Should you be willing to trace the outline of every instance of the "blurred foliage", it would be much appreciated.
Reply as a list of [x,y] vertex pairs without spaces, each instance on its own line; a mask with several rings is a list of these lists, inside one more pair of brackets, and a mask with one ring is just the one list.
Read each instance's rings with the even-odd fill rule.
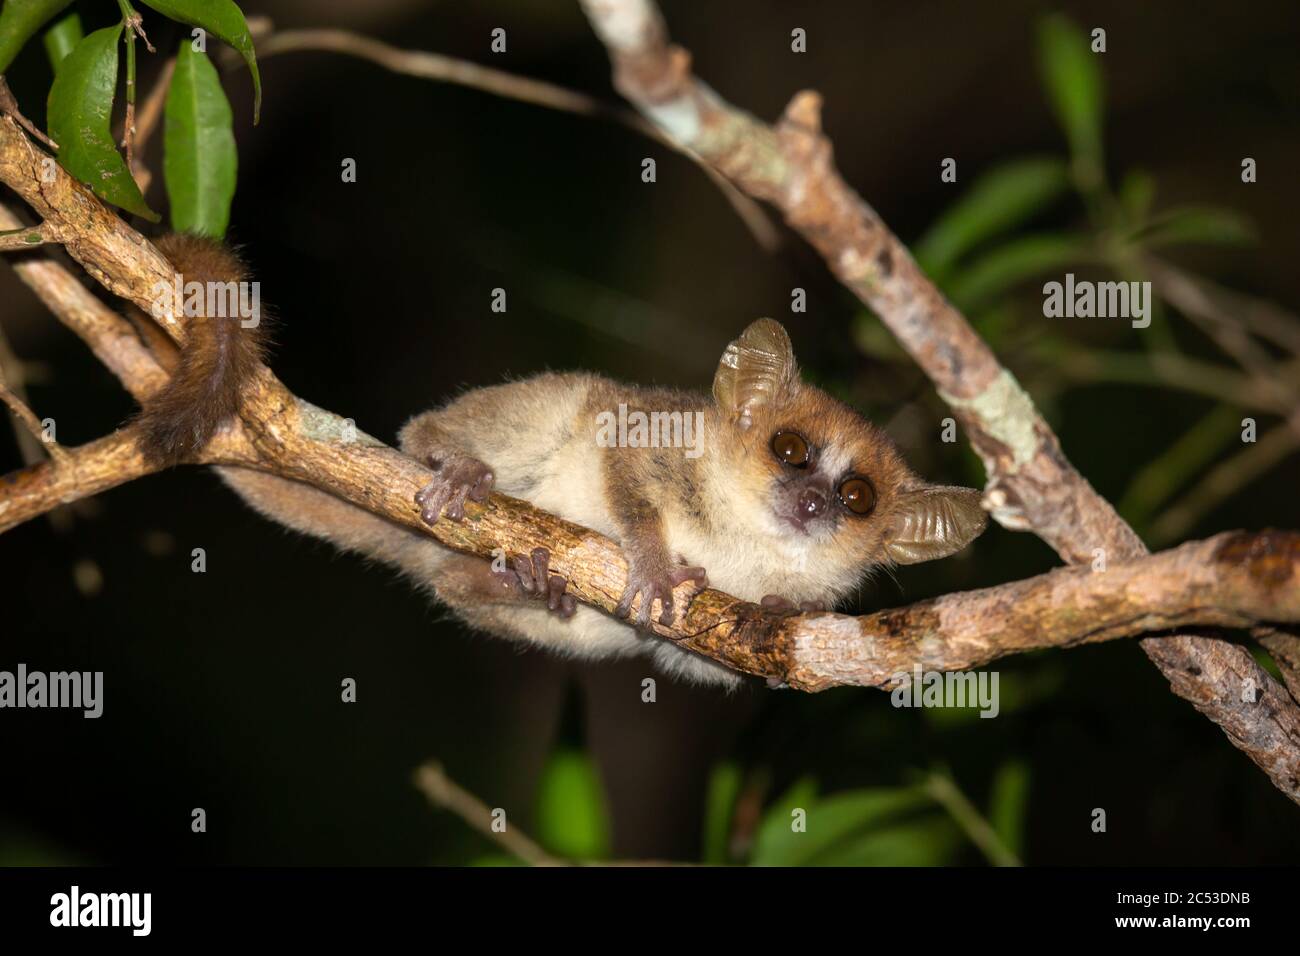
[[994,778],[990,800],[989,823],[1009,851],[1018,856],[1023,854],[1030,776],[1029,769],[1023,761],[1011,760],[1001,766]]
[[1063,15],[1051,15],[1041,20],[1039,32],[1039,69],[1051,104],[1069,142],[1075,180],[1082,192],[1089,193],[1100,189],[1104,176],[1102,137],[1103,115],[1103,81],[1088,41],[1076,25]]
[[62,62],[72,50],[85,37],[79,14],[74,11],[67,14],[56,22],[45,31],[43,41],[51,66],[56,72]]
[[772,805],[759,828],[749,863],[759,866],[848,865],[936,865],[949,862],[961,838],[952,822],[936,811],[934,801],[919,787],[860,789],[818,798],[814,781],[805,778]]
[[563,749],[553,754],[542,774],[537,802],[536,819],[536,839],[546,850],[559,857],[577,860],[600,860],[608,858],[610,850],[610,831],[604,795],[595,767],[586,754],[568,749]]
[[705,830],[703,841],[702,863],[721,864],[729,861],[731,836],[736,804],[741,795],[743,781],[741,769],[735,762],[726,761],[715,767],[710,777],[706,792]]
[[918,262],[934,281],[942,283],[950,277],[954,266],[961,257],[982,242],[1021,225],[1051,203],[1065,195],[1070,187],[1066,163],[1057,157],[1041,157],[1009,162],[984,174],[953,207],[914,244],[913,250]]

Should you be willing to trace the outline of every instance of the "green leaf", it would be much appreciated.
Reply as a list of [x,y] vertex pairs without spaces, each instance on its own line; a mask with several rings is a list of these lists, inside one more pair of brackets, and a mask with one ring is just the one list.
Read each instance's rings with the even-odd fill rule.
[[990,800],[989,823],[1007,849],[1017,857],[1021,857],[1023,848],[1026,810],[1029,790],[1029,771],[1024,762],[1019,760],[1011,760],[1000,766],[994,778]]
[[216,70],[206,55],[194,51],[191,43],[182,41],[165,106],[163,168],[173,230],[223,239],[228,224],[230,209],[236,185],[237,153],[232,130],[232,112]]
[[932,278],[946,273],[963,254],[986,239],[1015,227],[1031,217],[1067,191],[1070,185],[1066,164],[1058,158],[1030,158],[1001,165],[981,175],[967,191],[926,233],[915,245],[914,251],[919,263]]
[[46,23],[70,4],[72,0],[4,0],[3,8],[0,12],[0,73],[4,73],[29,39]]
[[1023,281],[1063,267],[1086,263],[1096,258],[1089,238],[1073,234],[1039,234],[1012,241],[978,259],[949,282],[946,289],[951,299],[961,308],[971,310]]
[[92,33],[83,39],[64,60],[51,88],[48,103],[49,135],[60,145],[58,160],[61,166],[105,201],[155,222],[160,218],[146,203],[116,146],[109,129],[118,69],[117,44],[123,27],[119,24]]
[[784,845],[786,836],[790,834],[793,810],[800,809],[806,811],[816,802],[818,786],[814,778],[808,776],[800,779],[768,807],[756,831],[750,862],[753,866],[759,857],[777,853],[766,848]]
[[1121,205],[1130,221],[1140,222],[1146,219],[1155,196],[1156,186],[1154,179],[1150,174],[1140,170],[1131,170],[1125,176],[1121,184],[1119,195]]
[[854,867],[868,866],[921,867],[950,865],[965,846],[960,828],[949,819],[935,814],[913,821],[864,833],[839,845],[831,847],[812,862],[815,866]]
[[539,786],[536,839],[551,853],[568,859],[581,860],[597,860],[607,858],[610,852],[609,827],[604,794],[594,767],[584,753],[564,749],[553,755],[543,772]]
[[43,39],[48,58],[54,71],[57,72],[62,62],[82,38],[84,34],[79,14],[74,11],[61,18],[46,30]]
[[172,19],[199,27],[223,40],[241,54],[251,74],[255,92],[254,113],[254,124],[258,122],[260,114],[261,93],[260,78],[253,42],[243,14],[239,6],[231,0],[141,0],[148,6]]
[[[808,865],[821,862],[821,857],[838,846],[870,830],[879,830],[924,807],[933,806],[933,801],[921,788],[910,787],[865,789],[836,794],[813,803],[811,791],[804,791],[802,803],[789,803],[789,795],[768,813],[756,837],[751,865]],[[804,808],[806,829],[802,832],[792,829],[792,809]]]
[[1239,245],[1256,241],[1257,235],[1251,222],[1245,217],[1233,211],[1217,207],[1188,205],[1170,210],[1157,217],[1133,239],[1147,249],[1187,243],[1197,243]]
[[703,863],[722,864],[729,861],[729,843],[734,807],[742,786],[742,775],[738,766],[730,761],[717,765],[710,776],[706,793],[705,816],[703,844]]
[[1066,16],[1055,14],[1040,20],[1038,42],[1039,68],[1055,113],[1067,136],[1081,187],[1088,192],[1102,184],[1102,137],[1103,83],[1101,73],[1086,36]]

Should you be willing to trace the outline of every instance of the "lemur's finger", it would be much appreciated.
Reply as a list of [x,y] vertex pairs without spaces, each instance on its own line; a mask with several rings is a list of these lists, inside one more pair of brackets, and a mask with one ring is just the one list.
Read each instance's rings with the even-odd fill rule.
[[535,584],[530,563],[522,557],[518,557],[513,560],[513,565],[522,587],[526,593],[534,593],[535,589]]
[[531,555],[533,576],[538,588],[539,593],[545,590],[549,576],[549,551],[545,548],[539,547],[532,550]]

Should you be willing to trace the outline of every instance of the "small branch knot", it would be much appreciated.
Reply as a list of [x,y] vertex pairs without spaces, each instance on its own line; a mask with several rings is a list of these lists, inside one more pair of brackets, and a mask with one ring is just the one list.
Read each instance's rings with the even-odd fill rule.
[[781,122],[781,128],[800,127],[805,132],[814,136],[820,136],[822,132],[821,118],[822,96],[815,90],[804,90],[795,94],[785,109]]

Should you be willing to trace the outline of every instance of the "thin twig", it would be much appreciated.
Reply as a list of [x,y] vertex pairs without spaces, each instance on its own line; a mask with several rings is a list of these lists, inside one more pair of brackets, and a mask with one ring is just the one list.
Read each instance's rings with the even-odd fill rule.
[[477,797],[450,779],[439,762],[431,761],[419,767],[414,774],[415,785],[433,805],[451,811],[468,824],[498,844],[510,854],[533,866],[568,866],[570,862],[551,855],[518,828],[504,820],[501,829],[494,827],[494,811]]
[[3,363],[0,363],[0,399],[10,410],[18,421],[22,423],[32,438],[59,464],[66,464],[68,460],[66,452],[54,441],[47,438],[41,421],[22,398],[9,386],[4,373]]
[[141,108],[137,120],[135,165],[131,167],[139,188],[142,194],[147,191],[152,179],[152,173],[144,163],[143,157],[149,141],[163,114],[167,96],[176,65],[176,59],[173,55],[167,59],[160,71],[149,94]]
[[1229,311],[1221,298],[1215,295],[1213,288],[1199,284],[1193,276],[1157,260],[1148,260],[1147,267],[1161,295],[1195,323],[1264,388],[1269,392],[1281,408],[1290,428],[1300,437],[1300,390],[1297,386],[1296,363],[1279,363],[1248,333],[1238,318]]
[[[31,378],[30,364],[19,359],[11,346],[0,324],[0,379],[6,382],[13,395],[30,407],[30,401],[26,392],[26,385]],[[31,466],[53,456],[43,435],[34,435],[26,424],[15,416],[11,423],[14,436],[24,465]],[[54,530],[60,533],[67,533],[72,528],[72,508],[54,508],[44,516]],[[7,214],[7,210],[0,206],[0,216]]]
[[1148,536],[1156,546],[1176,540],[1189,533],[1197,522],[1219,504],[1285,459],[1300,448],[1300,436],[1285,423],[1270,429],[1252,443],[1219,464],[1196,482],[1193,488],[1164,510],[1151,525]]
[[1005,843],[985,818],[960,790],[949,776],[936,771],[929,774],[923,784],[927,793],[945,808],[972,841],[993,865],[1005,867],[1018,867],[1023,865],[1021,860]]
[[130,0],[117,0],[123,16],[122,23],[127,51],[126,64],[126,89],[123,134],[121,145],[125,147],[127,168],[131,169],[134,164],[135,111],[136,91],[136,72],[135,37],[139,37],[151,53],[155,52],[142,28],[143,17],[132,7]]
[[8,251],[25,250],[49,243],[56,243],[60,241],[57,229],[48,224],[41,224],[36,226],[11,229],[0,231],[0,251]]
[[396,73],[460,85],[500,97],[573,114],[614,121],[691,158],[720,190],[761,246],[769,252],[780,246],[780,234],[761,207],[742,193],[689,150],[664,135],[659,129],[636,113],[604,102],[584,93],[466,61],[430,52],[403,50],[365,36],[338,29],[304,29],[271,33],[257,40],[257,51],[260,61],[281,53],[309,51],[329,51],[365,59]]
[[136,143],[138,151],[142,153],[146,147],[163,114],[165,103],[176,64],[176,57],[172,56],[167,59],[160,70],[152,88],[138,114]]
[[57,144],[25,117],[20,110],[3,74],[0,74],[0,114],[11,116],[20,126],[41,143],[52,150],[57,150]]
[[[15,396],[25,404],[29,401],[26,393],[27,373],[26,367],[13,350],[4,331],[3,325],[0,325],[0,381],[6,382]],[[34,464],[44,458],[44,442],[38,437],[34,437],[27,428],[16,418],[11,424],[24,464]]]
[[1269,340],[1296,355],[1300,355],[1300,317],[1269,301],[1221,286],[1203,277],[1192,275],[1159,258],[1147,257],[1146,264],[1153,272],[1153,281],[1161,281],[1161,293],[1180,309],[1189,313],[1194,312],[1221,322],[1243,325],[1256,335]]
[[612,868],[667,867],[691,867],[697,864],[663,860],[572,860],[553,856],[518,828],[507,827],[498,831],[492,827],[493,813],[482,800],[452,781],[439,762],[431,761],[418,768],[414,776],[415,785],[433,805],[450,811],[470,825],[498,843],[509,853],[531,866],[563,867],[572,866]]
[[[124,317],[109,307],[83,285],[79,278],[60,263],[49,257],[33,256],[9,262],[20,280],[36,293],[56,317],[89,344],[97,359],[114,374],[137,399],[141,399],[165,385],[166,374]],[[0,228],[17,229],[22,223],[8,207],[0,202]]]
[[[1295,405],[1292,396],[1281,395],[1266,381],[1254,379],[1227,366],[1168,352],[1145,353],[1079,349],[1072,349],[1056,360],[1056,372],[1074,381],[1088,383],[1105,382],[1151,386],[1158,385],[1208,397],[1219,401],[1281,415],[1289,414]],[[1283,368],[1288,374],[1300,374],[1300,362],[1294,361]]]

